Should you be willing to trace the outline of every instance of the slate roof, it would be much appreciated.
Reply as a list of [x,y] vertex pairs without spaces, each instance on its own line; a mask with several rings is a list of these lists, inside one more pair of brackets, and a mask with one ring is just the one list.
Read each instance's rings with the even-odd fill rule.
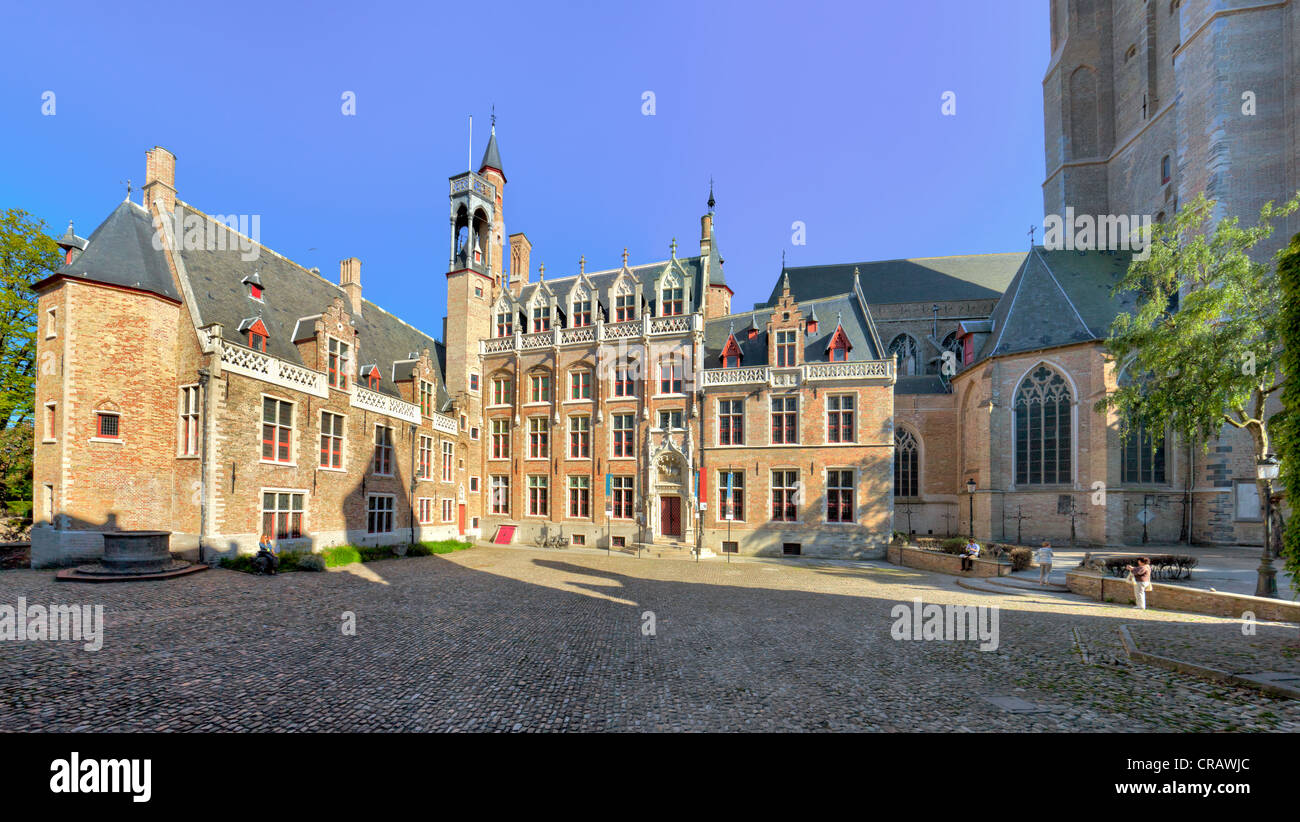
[[[819,318],[817,333],[804,336],[805,343],[804,362],[828,362],[826,352],[839,320],[852,346],[846,361],[855,362],[882,359],[873,342],[868,318],[853,294],[842,294],[812,303],[800,303],[800,309],[806,313],[814,307]],[[705,368],[720,368],[722,351],[733,328],[741,351],[741,367],[768,365],[768,348],[766,324],[774,309],[763,308],[753,311],[708,320],[705,325]],[[752,322],[759,330],[752,340],[748,338],[747,330]]]
[[[853,291],[853,268],[859,268],[861,289],[868,304],[904,303],[946,300],[997,299],[1006,289],[1026,256],[1025,252],[888,260],[785,268],[782,273],[790,276],[792,296],[801,302]],[[772,304],[781,296],[782,280],[778,277],[768,302]]]
[[150,214],[142,207],[129,201],[122,201],[88,238],[84,250],[71,261],[55,271],[53,275],[133,288],[160,295],[179,302],[181,298],[162,250],[153,248],[154,228]]
[[1137,296],[1129,293],[1119,297],[1111,297],[1111,291],[1128,267],[1132,254],[1127,251],[1049,251],[1037,246],[1023,263],[992,314],[992,332],[976,359],[1072,344],[1105,338],[1111,322],[1119,313],[1134,310]]
[[504,170],[495,133],[495,126],[493,126],[491,132],[489,141],[485,150],[482,161],[480,165],[480,173],[486,168],[492,168],[501,172],[504,178]]
[[950,393],[948,385],[940,375],[910,375],[906,376],[900,375],[894,387],[895,394],[943,394]]
[[[313,319],[298,326],[301,319],[318,315],[340,296],[350,312],[350,302],[340,286],[260,245],[257,260],[243,260],[236,234],[223,224],[185,204],[177,202],[187,216],[195,213],[212,222],[217,232],[225,232],[225,250],[181,250],[181,258],[202,326],[216,322],[222,323],[224,340],[247,345],[247,338],[237,332],[243,319],[260,316],[268,330],[267,354],[320,371],[322,364],[303,362],[291,337],[312,327]],[[428,347],[436,370],[439,408],[448,402],[443,376],[445,369],[445,350],[443,344],[368,301],[363,300],[361,315],[351,320],[360,335],[360,364],[377,364],[381,376],[377,391],[398,396],[393,377],[409,377],[413,368],[408,361]],[[265,289],[262,302],[251,298],[243,281],[255,270]]]

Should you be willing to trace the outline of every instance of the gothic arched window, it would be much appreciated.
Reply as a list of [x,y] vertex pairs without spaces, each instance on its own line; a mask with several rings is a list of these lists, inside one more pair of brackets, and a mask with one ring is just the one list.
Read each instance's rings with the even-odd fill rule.
[[894,485],[894,497],[915,497],[919,495],[919,450],[917,441],[913,433],[906,429],[898,429],[895,434]]
[[1072,428],[1072,400],[1069,386],[1062,375],[1045,365],[1039,365],[1020,383],[1015,400],[1015,433],[1016,481],[1017,485],[1064,484],[1071,482]]
[[907,334],[900,334],[893,339],[888,348],[888,353],[897,359],[897,370],[899,376],[908,376],[920,374],[919,361],[919,351],[918,346],[914,338]]
[[[1149,432],[1140,423],[1131,428],[1125,436],[1121,438],[1121,484],[1164,484],[1166,480],[1166,436],[1162,431],[1157,437]],[[1118,379],[1121,386],[1132,385],[1132,378],[1126,370]]]
[[[964,347],[962,342],[955,331],[950,333],[942,340],[942,352],[953,352],[953,363],[954,367],[959,366],[963,363]],[[943,360],[943,353],[939,357],[932,361],[927,369],[928,373],[936,374],[942,372]]]

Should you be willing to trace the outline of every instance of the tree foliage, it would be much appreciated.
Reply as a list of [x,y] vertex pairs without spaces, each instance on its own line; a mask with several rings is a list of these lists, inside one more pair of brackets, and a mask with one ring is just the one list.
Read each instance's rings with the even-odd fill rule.
[[[1291,503],[1293,515],[1285,530],[1284,553],[1285,563],[1293,581],[1300,580],[1300,518],[1295,517],[1296,500],[1300,500],[1300,380],[1290,379],[1284,385],[1282,391],[1283,411],[1270,420],[1274,426],[1275,450],[1281,461],[1281,480]],[[1300,234],[1293,236],[1289,245],[1279,259],[1277,270],[1282,299],[1280,305],[1281,369],[1284,374],[1300,374]]]
[[19,209],[0,210],[0,431],[29,422],[33,414],[36,343],[36,301],[31,286],[57,268],[61,262],[58,246],[48,234],[42,221]]
[[[1170,431],[1207,449],[1226,424],[1250,433],[1257,458],[1271,452],[1270,420],[1265,408],[1269,398],[1282,388],[1280,286],[1274,273],[1279,257],[1264,261],[1252,259],[1251,252],[1273,233],[1272,221],[1300,208],[1300,193],[1282,206],[1266,203],[1255,226],[1242,228],[1236,216],[1213,220],[1214,202],[1201,195],[1181,208],[1173,220],[1154,227],[1148,258],[1132,262],[1112,293],[1136,295],[1136,310],[1115,317],[1106,343],[1108,354],[1133,377],[1096,404],[1099,412],[1111,407],[1118,411],[1122,436],[1140,426],[1148,432]],[[1262,481],[1259,485],[1262,500],[1272,489]]]
[[0,504],[14,500],[30,500],[32,495],[34,431],[32,423],[28,421],[11,427],[0,432]]

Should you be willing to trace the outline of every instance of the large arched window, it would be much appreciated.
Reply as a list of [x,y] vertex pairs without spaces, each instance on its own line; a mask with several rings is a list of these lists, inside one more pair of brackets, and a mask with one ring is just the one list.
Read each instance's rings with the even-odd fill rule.
[[894,487],[894,497],[919,497],[919,450],[917,441],[913,433],[906,429],[898,429],[895,434]]
[[936,374],[942,373],[943,359],[943,352],[952,352],[954,368],[963,364],[964,346],[955,331],[948,334],[942,341],[942,351],[940,355],[931,361],[927,369],[928,373]]
[[[1121,440],[1121,484],[1166,484],[1166,435],[1162,432],[1155,436],[1139,423],[1131,428]],[[1124,386],[1132,385],[1133,380],[1129,373],[1125,371],[1119,376],[1119,385]]]
[[888,353],[897,360],[897,371],[899,376],[908,376],[920,374],[919,359],[919,349],[915,339],[907,334],[898,334],[888,346]]
[[1039,365],[1021,382],[1015,397],[1015,430],[1016,480],[1017,485],[1066,484],[1071,483],[1072,425],[1072,400],[1069,386],[1062,375],[1045,365]]

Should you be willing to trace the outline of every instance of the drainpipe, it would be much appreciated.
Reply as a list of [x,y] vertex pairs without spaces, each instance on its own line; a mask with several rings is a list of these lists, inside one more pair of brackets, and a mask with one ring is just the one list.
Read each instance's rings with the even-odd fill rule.
[[206,368],[202,368],[197,371],[202,395],[203,409],[201,419],[200,444],[200,531],[198,545],[198,559],[201,564],[205,562],[204,539],[208,531],[208,469],[209,463],[208,440],[208,426],[210,411],[209,389],[210,385],[210,371]]

